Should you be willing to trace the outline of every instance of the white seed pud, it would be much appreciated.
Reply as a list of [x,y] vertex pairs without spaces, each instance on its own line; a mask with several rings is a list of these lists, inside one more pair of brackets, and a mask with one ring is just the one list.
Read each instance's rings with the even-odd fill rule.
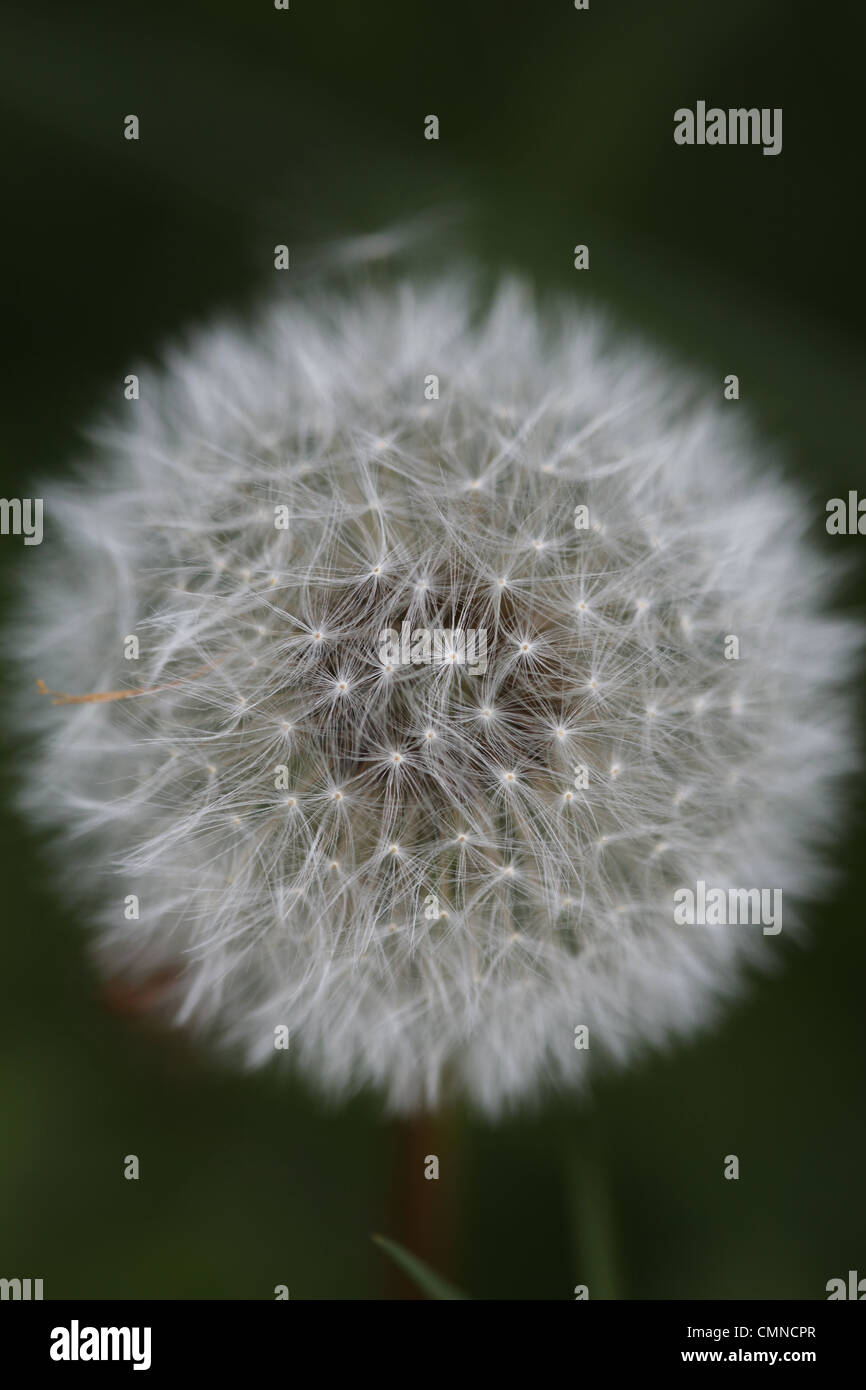
[[[482,313],[467,282],[457,280],[267,311],[252,332],[217,326],[170,355],[164,374],[106,430],[78,485],[44,487],[51,544],[28,570],[14,647],[29,689],[37,676],[70,693],[141,685],[139,698],[64,705],[29,697],[20,724],[36,736],[25,770],[23,799],[36,822],[57,831],[62,876],[102,895],[96,939],[110,971],[179,968],[176,1015],[216,1034],[256,1065],[273,1057],[273,1027],[291,1024],[291,1060],[330,1093],[373,1083],[395,1111],[438,1102],[444,1076],[490,1113],[536,1096],[543,1082],[577,1083],[600,1055],[624,1061],[637,1047],[693,1030],[772,947],[757,931],[684,929],[673,924],[672,891],[700,879],[783,887],[788,903],[821,885],[816,841],[836,824],[834,778],[852,765],[843,682],[855,662],[857,635],[825,614],[827,564],[803,542],[804,505],[735,416],[646,350],[619,343],[583,311],[539,309],[524,287],[506,283]],[[458,663],[382,667],[375,634],[409,619],[414,628],[468,626],[487,631],[487,672],[473,675]],[[441,374],[441,398],[420,414],[424,378]],[[134,676],[121,656],[127,633],[141,641]],[[273,795],[275,765],[287,765],[291,798]],[[591,1049],[572,1047],[575,1023],[589,1025]],[[124,920],[127,893],[140,895],[140,920]],[[737,634],[742,659],[724,660],[725,635]],[[589,768],[588,787],[572,795],[575,764]],[[587,506],[590,525],[574,529],[576,506]],[[288,526],[274,526],[275,507],[288,507]]]

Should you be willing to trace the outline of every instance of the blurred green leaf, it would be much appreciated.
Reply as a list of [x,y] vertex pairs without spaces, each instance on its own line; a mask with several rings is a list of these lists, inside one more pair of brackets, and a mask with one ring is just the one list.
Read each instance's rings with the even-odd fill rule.
[[393,1259],[418,1286],[433,1299],[441,1301],[464,1301],[469,1297],[440,1277],[424,1263],[397,1243],[379,1235],[373,1235],[372,1240],[389,1254]]

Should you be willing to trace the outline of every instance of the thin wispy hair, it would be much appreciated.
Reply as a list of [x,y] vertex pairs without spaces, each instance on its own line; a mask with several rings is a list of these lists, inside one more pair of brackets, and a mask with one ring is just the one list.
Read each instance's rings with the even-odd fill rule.
[[[274,1028],[289,1027],[289,1061],[332,1096],[372,1084],[398,1112],[462,1094],[492,1114],[556,1085],[581,1085],[598,1058],[619,1061],[704,1025],[739,988],[748,967],[771,963],[778,948],[754,929],[681,927],[673,921],[674,889],[704,882],[784,889],[786,935],[798,927],[792,906],[824,888],[826,848],[839,827],[838,778],[853,767],[847,683],[857,660],[859,633],[827,612],[833,569],[809,538],[816,517],[732,404],[644,345],[626,343],[594,314],[566,303],[539,305],[527,285],[509,279],[485,303],[468,276],[278,302],[250,325],[211,325],[169,352],[160,371],[141,368],[141,395],[101,426],[73,484],[44,484],[46,544],[26,561],[26,589],[12,643],[26,694],[16,724],[30,739],[22,797],[29,815],[54,834],[64,884],[96,897],[94,941],[107,970],[140,979],[171,969],[173,1016],[259,1065],[275,1058]],[[408,620],[413,628],[485,630],[488,670],[474,675],[451,661],[386,668],[377,635]],[[38,676],[56,691],[130,696],[58,704],[31,694]],[[589,1026],[589,1050],[574,1048],[576,1026]],[[122,656],[130,633],[141,643],[137,662]],[[128,894],[140,898],[139,920],[123,915]],[[725,660],[727,636],[739,639],[740,659]],[[439,399],[424,399],[430,374],[439,377]]]

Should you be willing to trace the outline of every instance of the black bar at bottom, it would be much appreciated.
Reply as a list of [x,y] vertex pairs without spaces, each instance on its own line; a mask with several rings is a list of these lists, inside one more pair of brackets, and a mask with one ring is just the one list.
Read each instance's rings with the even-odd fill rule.
[[[665,1372],[676,1366],[810,1366],[825,1373],[858,1363],[865,1324],[860,1310],[839,1302],[626,1302],[576,1301],[569,1307],[524,1302],[503,1329],[490,1303],[451,1312],[458,1322],[439,1323],[441,1313],[425,1312],[416,1302],[401,1316],[393,1303],[377,1315],[377,1303],[289,1301],[93,1301],[3,1302],[0,1306],[0,1367],[47,1373],[53,1378],[79,1374],[98,1375],[101,1370],[153,1378],[190,1371],[248,1375],[252,1366],[268,1375],[282,1368],[286,1381],[307,1380],[325,1367],[331,1377],[344,1357],[348,1373],[416,1379],[419,1353],[426,1380],[439,1364],[449,1377],[475,1359],[484,1361],[485,1379],[500,1360],[513,1376],[516,1360],[540,1370],[564,1350],[546,1339],[567,1338],[575,1370],[641,1370]],[[406,1365],[404,1337],[424,1338]],[[310,1340],[320,1330],[326,1335],[319,1344]],[[448,1333],[463,1334],[456,1345]]]

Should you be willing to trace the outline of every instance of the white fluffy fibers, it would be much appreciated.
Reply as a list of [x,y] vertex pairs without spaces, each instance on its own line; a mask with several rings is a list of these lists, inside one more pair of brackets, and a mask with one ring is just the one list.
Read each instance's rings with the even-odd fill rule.
[[[793,906],[821,886],[820,845],[837,825],[835,778],[851,764],[845,681],[855,663],[858,635],[828,613],[829,567],[803,534],[820,523],[756,444],[734,404],[572,307],[539,307],[524,286],[506,282],[484,308],[466,280],[446,278],[425,288],[396,287],[273,307],[252,326],[210,328],[173,353],[103,430],[77,484],[45,487],[46,544],[22,560],[26,588],[14,644],[26,698],[18,727],[32,736],[23,795],[37,824],[54,829],[62,883],[84,889],[105,968],[134,979],[175,970],[174,1015],[260,1064],[276,1057],[334,1095],[372,1083],[398,1112],[462,1093],[490,1113],[537,1096],[548,1083],[578,1084],[598,1058],[621,1059],[703,1024],[751,964],[771,960],[795,922]],[[697,885],[784,890],[785,932],[770,937],[756,924],[682,926],[674,920],[673,893]],[[485,659],[471,663],[461,642],[469,630],[486,641]],[[34,692],[37,676],[57,693],[106,697],[63,702]]]

